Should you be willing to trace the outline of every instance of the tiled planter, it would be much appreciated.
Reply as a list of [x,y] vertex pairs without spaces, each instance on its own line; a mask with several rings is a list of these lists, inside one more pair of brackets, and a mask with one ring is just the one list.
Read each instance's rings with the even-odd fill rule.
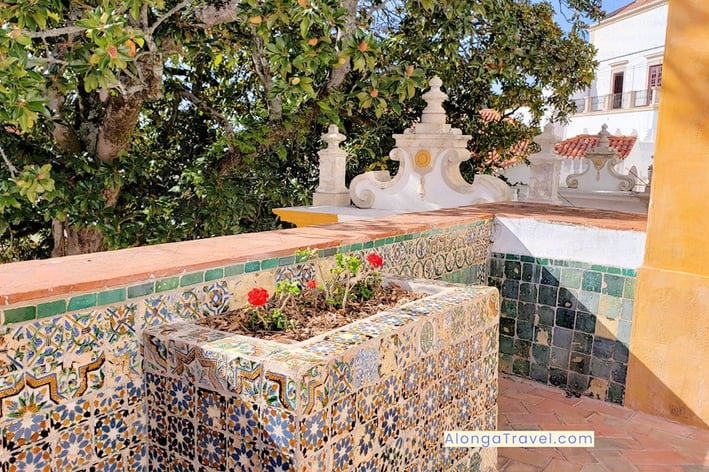
[[496,419],[499,299],[497,289],[428,282],[410,282],[411,289],[432,293],[429,297],[392,309],[334,331],[300,343],[286,344],[230,334],[185,323],[174,323],[144,330],[150,470],[259,471],[390,471],[494,470],[497,455],[495,449],[442,448],[444,430],[495,430]]

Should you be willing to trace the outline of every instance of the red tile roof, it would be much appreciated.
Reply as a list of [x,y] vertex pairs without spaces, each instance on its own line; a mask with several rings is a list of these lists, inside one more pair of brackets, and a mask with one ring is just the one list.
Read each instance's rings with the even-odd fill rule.
[[[586,156],[586,152],[597,145],[599,139],[598,135],[581,134],[571,138],[567,139],[556,144],[554,149],[561,157],[572,158],[582,158]],[[626,158],[630,153],[637,139],[637,136],[616,136],[608,135],[610,147],[618,152],[621,159]]]

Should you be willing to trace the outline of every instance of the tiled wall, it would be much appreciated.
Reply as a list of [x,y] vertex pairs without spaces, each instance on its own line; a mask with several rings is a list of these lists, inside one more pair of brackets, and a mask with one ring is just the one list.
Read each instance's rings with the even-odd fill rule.
[[186,324],[172,324],[146,330],[146,362],[151,470],[185,470],[257,472],[295,470],[305,472],[390,471],[495,470],[495,451],[470,448],[441,449],[444,430],[495,430],[496,422],[499,293],[493,288],[470,288],[433,282],[413,285],[411,289],[436,294],[384,312],[307,341],[288,345],[243,337]]
[[[147,471],[147,427],[142,349],[142,330],[168,322],[189,321],[244,304],[244,293],[256,285],[272,287],[279,278],[298,276],[299,267],[292,256],[262,259],[119,286],[112,286],[93,293],[71,293],[60,298],[46,299],[5,307],[0,314],[0,421],[3,440],[0,444],[0,471],[54,470]],[[405,276],[439,278],[449,274],[451,278],[472,280],[484,284],[493,223],[489,220],[369,241],[319,251],[324,258],[339,252],[376,251],[384,257],[385,270]]]
[[636,277],[635,270],[589,264],[575,261],[542,259],[524,255],[493,253],[490,262],[490,285],[498,287],[502,295],[500,333],[500,370],[564,388],[575,393],[589,395],[622,405],[624,398]]

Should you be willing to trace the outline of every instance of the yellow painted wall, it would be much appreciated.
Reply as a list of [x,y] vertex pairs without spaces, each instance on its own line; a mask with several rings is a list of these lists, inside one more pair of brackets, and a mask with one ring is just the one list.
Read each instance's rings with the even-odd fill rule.
[[657,138],[644,264],[638,272],[638,279],[625,404],[630,408],[709,428],[709,337],[709,3],[705,0],[670,0]]

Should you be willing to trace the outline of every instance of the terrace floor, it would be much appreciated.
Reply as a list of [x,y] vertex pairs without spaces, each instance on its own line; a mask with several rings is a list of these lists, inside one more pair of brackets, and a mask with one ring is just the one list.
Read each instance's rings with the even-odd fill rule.
[[593,472],[642,472],[646,471],[669,472],[690,472],[709,471],[709,431],[679,424],[671,421],[637,412],[605,402],[585,397],[577,398],[567,398],[565,392],[560,389],[508,375],[500,374],[500,384],[498,430],[595,430],[595,448],[498,448],[498,472],[570,472],[574,471]]

